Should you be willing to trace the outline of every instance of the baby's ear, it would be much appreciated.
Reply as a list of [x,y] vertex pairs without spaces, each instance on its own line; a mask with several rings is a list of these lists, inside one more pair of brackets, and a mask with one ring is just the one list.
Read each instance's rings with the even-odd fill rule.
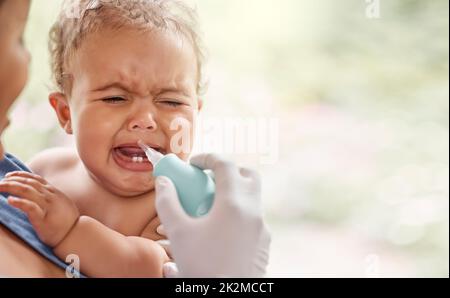
[[70,111],[70,107],[68,103],[68,100],[66,95],[60,92],[54,92],[49,95],[49,101],[51,105],[55,111],[61,126],[66,132],[68,134],[73,134],[71,116]]

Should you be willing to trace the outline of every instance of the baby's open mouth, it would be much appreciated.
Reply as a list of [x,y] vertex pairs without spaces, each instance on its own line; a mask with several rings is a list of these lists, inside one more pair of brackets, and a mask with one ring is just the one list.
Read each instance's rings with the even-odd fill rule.
[[[153,167],[147,158],[145,152],[136,144],[124,144],[126,145],[121,145],[113,149],[113,155],[114,159],[119,166],[128,170],[135,171],[152,171]],[[150,146],[154,149],[164,154],[164,150],[162,148],[154,146]]]
[[116,147],[114,150],[124,158],[130,161],[131,162],[140,162],[140,163],[148,161],[145,155],[145,153],[141,148],[137,147],[131,147],[128,146],[124,147]]

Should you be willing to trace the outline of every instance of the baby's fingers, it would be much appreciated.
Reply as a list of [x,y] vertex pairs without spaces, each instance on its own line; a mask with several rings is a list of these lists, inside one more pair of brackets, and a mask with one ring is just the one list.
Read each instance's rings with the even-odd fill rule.
[[42,183],[35,179],[23,176],[10,176],[6,177],[5,175],[5,179],[2,180],[2,182],[12,182],[12,181],[20,183],[26,185],[30,186],[39,192],[43,192],[45,187]]
[[[0,182],[0,192],[6,193],[25,199],[32,201],[37,204],[42,208],[45,208],[47,204],[46,201],[41,192],[36,189],[33,185],[29,185],[20,181],[18,177],[14,177]],[[36,186],[39,188],[40,186]]]
[[21,199],[14,197],[9,196],[11,197],[8,197],[8,203],[12,206],[21,210],[26,213],[31,222],[34,223],[38,222],[44,218],[45,216],[45,211],[37,204],[31,201],[25,199]]
[[15,172],[10,172],[5,175],[5,178],[16,177],[20,177],[27,178],[35,180],[40,183],[46,185],[47,183],[47,181],[45,179],[38,175],[33,173],[21,171],[13,171]]

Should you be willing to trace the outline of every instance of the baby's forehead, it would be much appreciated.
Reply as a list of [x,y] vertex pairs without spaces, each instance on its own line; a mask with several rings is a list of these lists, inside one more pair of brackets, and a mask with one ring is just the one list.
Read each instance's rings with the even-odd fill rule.
[[188,86],[197,84],[198,75],[196,57],[192,45],[181,37],[168,32],[136,32],[132,30],[102,30],[86,38],[82,45],[73,56],[72,62],[68,68],[72,72],[74,77],[82,76],[86,79],[89,86],[101,84],[105,81],[119,81],[136,89],[141,84],[151,84],[157,86],[183,85]]
[[[177,55],[190,54],[195,57],[195,50],[192,42],[181,33],[167,30],[141,30],[131,27],[126,27],[118,29],[105,26],[101,29],[87,35],[79,42],[78,46],[74,49],[73,53],[83,52],[86,54],[101,54],[113,52],[117,55],[140,54],[156,59],[171,55]],[[153,57],[149,55],[160,49],[164,49],[163,55],[158,57]]]
[[73,83],[84,92],[94,92],[108,89],[123,90],[129,93],[145,95],[151,93],[157,93],[163,90],[171,90],[191,96],[196,93],[198,82],[198,73],[195,54],[189,47],[178,47],[173,40],[163,38],[163,36],[147,39],[145,35],[141,35],[137,38],[130,38],[129,34],[121,34],[109,39],[107,35],[99,34],[98,39],[94,36],[86,40],[86,44],[80,48],[74,57],[69,70],[72,74]]

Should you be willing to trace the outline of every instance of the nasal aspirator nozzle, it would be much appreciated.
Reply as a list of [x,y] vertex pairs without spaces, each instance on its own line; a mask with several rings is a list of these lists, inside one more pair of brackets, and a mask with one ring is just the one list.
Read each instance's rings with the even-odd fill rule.
[[139,139],[138,144],[145,153],[147,157],[154,167],[155,167],[158,162],[165,156],[159,152],[148,146],[140,140]]

